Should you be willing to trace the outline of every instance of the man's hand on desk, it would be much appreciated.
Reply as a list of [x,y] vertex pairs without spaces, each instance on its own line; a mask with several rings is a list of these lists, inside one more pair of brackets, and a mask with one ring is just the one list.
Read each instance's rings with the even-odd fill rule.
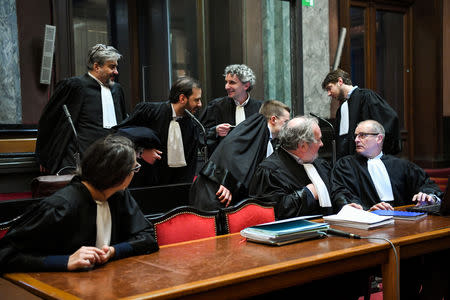
[[356,203],[352,203],[345,205],[348,206],[346,205],[353,207],[357,209],[362,209],[364,208],[360,205]]
[[369,211],[378,210],[394,210],[394,209],[389,203],[385,202],[381,202],[379,203],[378,203],[370,208]]
[[419,192],[419,193],[413,196],[412,201],[418,203],[415,205],[421,205],[434,204],[436,201],[435,197],[432,196],[421,192]]
[[82,247],[69,257],[67,268],[70,271],[86,268],[94,267],[97,264],[103,264],[107,262],[110,258],[114,256],[115,252],[115,248],[104,245],[102,249],[94,247]]

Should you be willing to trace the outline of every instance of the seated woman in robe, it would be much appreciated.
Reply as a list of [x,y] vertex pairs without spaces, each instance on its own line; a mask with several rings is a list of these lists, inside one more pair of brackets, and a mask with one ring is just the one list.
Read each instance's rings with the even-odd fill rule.
[[147,127],[135,126],[129,126],[125,127],[120,127],[115,134],[127,137],[134,143],[137,156],[138,163],[141,164],[141,169],[139,173],[135,174],[130,184],[130,187],[139,187],[152,186],[156,185],[157,180],[155,171],[153,171],[153,165],[157,160],[161,160],[162,151],[160,151],[161,147],[161,142],[155,131]]
[[155,240],[152,226],[146,219],[127,188],[140,166],[137,162],[133,143],[127,138],[120,136],[107,136],[91,145],[86,152],[81,163],[81,169],[69,185],[31,207],[17,222],[0,241],[0,272],[49,271],[69,271],[93,268],[106,262],[131,256],[150,253],[159,250]]

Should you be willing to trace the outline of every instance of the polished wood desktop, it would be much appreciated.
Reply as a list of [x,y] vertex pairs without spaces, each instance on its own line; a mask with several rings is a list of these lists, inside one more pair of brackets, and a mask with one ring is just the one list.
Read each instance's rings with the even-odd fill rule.
[[[134,299],[164,299],[182,297],[217,299],[230,298],[242,298],[256,295],[351,271],[377,266],[381,266],[383,274],[383,290],[385,299],[396,299],[396,269],[395,258],[390,244],[382,240],[368,239],[357,240],[331,236],[323,239],[306,241],[278,247],[270,246],[248,242],[237,233],[205,239],[175,244],[161,247],[160,251],[149,255],[133,257],[109,263],[103,266],[87,272],[57,272],[19,273],[4,274],[4,277],[42,297],[52,299],[115,299],[119,298]],[[395,220],[397,224],[373,230],[358,230],[346,227],[336,228],[365,236],[387,238],[393,242],[401,258],[414,256],[450,248],[450,218],[444,217],[429,216],[416,222]]]

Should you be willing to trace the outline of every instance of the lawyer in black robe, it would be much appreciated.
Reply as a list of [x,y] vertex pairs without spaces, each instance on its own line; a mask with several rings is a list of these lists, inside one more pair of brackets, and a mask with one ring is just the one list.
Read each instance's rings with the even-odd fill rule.
[[[55,174],[60,169],[67,166],[75,167],[76,163],[73,155],[80,150],[81,157],[85,151],[93,142],[109,133],[109,129],[103,128],[103,120],[101,90],[100,84],[87,74],[85,75],[69,78],[59,82],[50,100],[45,107],[41,116],[38,127],[38,134],[36,144],[36,154],[38,162],[41,165],[51,174]],[[116,118],[118,123],[126,118],[126,105],[122,88],[119,83],[114,83],[110,87],[113,100]],[[78,135],[79,149],[76,142],[71,126],[62,108],[65,103],[71,116]]]
[[[332,172],[331,180],[332,186],[332,195],[333,207],[337,213],[345,204],[354,203],[360,204],[366,211],[374,205],[381,202],[373,182],[367,168],[367,158],[359,154],[355,154],[339,159]],[[381,160],[386,167],[389,177],[391,183],[394,200],[391,206],[398,206],[414,204],[412,201],[413,196],[420,192],[435,195],[441,199],[443,193],[439,188],[429,177],[423,169],[411,162],[389,155],[382,155]]]
[[169,126],[171,120],[173,119],[171,103],[168,101],[166,102],[143,102],[138,104],[130,116],[115,128],[127,126],[145,126],[157,132],[161,143],[161,152],[162,150],[161,160],[155,162],[154,166],[148,166],[142,170],[147,177],[150,178],[147,182],[148,185],[160,185],[192,182],[196,171],[197,157],[199,142],[199,130],[196,124],[187,114],[177,120],[180,126],[186,163],[186,167],[170,168],[167,162],[167,145]]
[[[303,166],[298,163],[287,151],[280,147],[271,155],[260,163],[254,175],[249,188],[249,196],[263,201],[276,203],[275,210],[277,220],[286,219],[304,215],[323,214],[328,214],[332,213],[331,208],[326,207],[322,208],[306,186],[312,183],[307,174]],[[312,163],[327,187],[329,193],[331,193],[329,176],[331,171],[330,165],[324,159],[318,158]]]
[[378,94],[371,90],[357,87],[352,93],[348,100],[349,126],[348,134],[343,135],[339,135],[339,125],[341,121],[341,110],[342,104],[338,109],[336,115],[336,149],[338,158],[355,153],[355,144],[353,134],[359,122],[370,119],[375,120],[381,123],[385,129],[386,135],[383,150],[386,154],[396,154],[400,152],[400,135],[399,120],[397,114],[387,102]]
[[[207,132],[207,137],[208,153],[211,155],[217,146],[224,138],[217,135],[216,130],[216,126],[223,123],[228,123],[232,125],[236,125],[235,115],[236,107],[234,99],[226,96],[227,97],[217,98],[209,102],[207,107],[201,115],[200,120],[204,126]],[[248,103],[244,107],[245,117],[246,119],[252,115],[258,113],[261,106],[262,102],[249,97]]]
[[250,181],[258,165],[266,156],[270,133],[265,115],[259,114],[254,114],[242,122],[225,137],[223,141],[219,144],[207,163],[203,166],[190,191],[190,195],[189,200],[191,205],[203,210],[215,210],[224,206],[217,198],[216,193],[221,185],[225,186],[233,194],[231,205],[247,197]]
[[[57,271],[66,271],[69,257],[82,246],[96,246],[96,203],[87,189],[81,182],[79,177],[75,177],[70,184],[49,197],[30,207],[20,220],[0,241],[0,272]],[[116,193],[108,199],[112,221],[111,244],[115,249],[115,255],[113,259],[119,259],[135,255],[150,253],[158,250],[158,246],[153,236],[153,227],[146,219],[127,189]]]

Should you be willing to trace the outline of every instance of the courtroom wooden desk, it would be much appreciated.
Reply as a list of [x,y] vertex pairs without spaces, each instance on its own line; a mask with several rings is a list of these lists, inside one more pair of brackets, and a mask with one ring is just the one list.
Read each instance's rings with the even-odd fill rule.
[[[385,299],[395,299],[396,275],[396,265],[391,246],[386,242],[373,239],[355,240],[331,236],[324,239],[307,241],[279,247],[274,247],[247,242],[238,234],[222,236],[161,247],[159,252],[148,255],[128,258],[120,261],[110,263],[89,272],[63,273],[20,273],[4,274],[6,278],[40,296],[51,299],[115,299],[119,298],[136,299],[164,299],[180,297],[210,298],[242,298],[272,291],[351,271],[382,265],[383,275],[383,289]],[[358,230],[346,227],[336,228],[364,236],[386,238],[392,241],[397,249],[401,258],[405,258],[450,248],[450,218],[444,217],[429,216],[417,222],[399,221],[394,225],[373,230]]]
[[372,243],[366,240],[351,240],[339,237],[331,237],[276,247],[246,242],[238,233],[206,239],[164,246],[158,252],[148,255],[133,257],[109,263],[103,266],[87,272],[40,273],[20,273],[4,274],[6,278],[40,296],[49,299],[150,299],[154,298],[163,299],[182,297],[217,299],[236,299],[260,294],[275,290],[350,271],[381,265],[388,262],[388,243]]
[[[430,215],[425,218],[417,221],[395,220],[395,225],[372,230],[359,230],[346,227],[333,226],[333,227],[363,236],[384,238],[388,239],[395,245],[399,259],[404,259],[426,254],[446,249],[450,249],[450,216],[434,216]],[[395,280],[397,273],[395,266],[395,259],[393,250],[390,250],[388,267],[383,268],[383,294],[386,299],[393,299],[391,295],[396,295],[394,290],[395,284],[386,285],[387,280]]]

